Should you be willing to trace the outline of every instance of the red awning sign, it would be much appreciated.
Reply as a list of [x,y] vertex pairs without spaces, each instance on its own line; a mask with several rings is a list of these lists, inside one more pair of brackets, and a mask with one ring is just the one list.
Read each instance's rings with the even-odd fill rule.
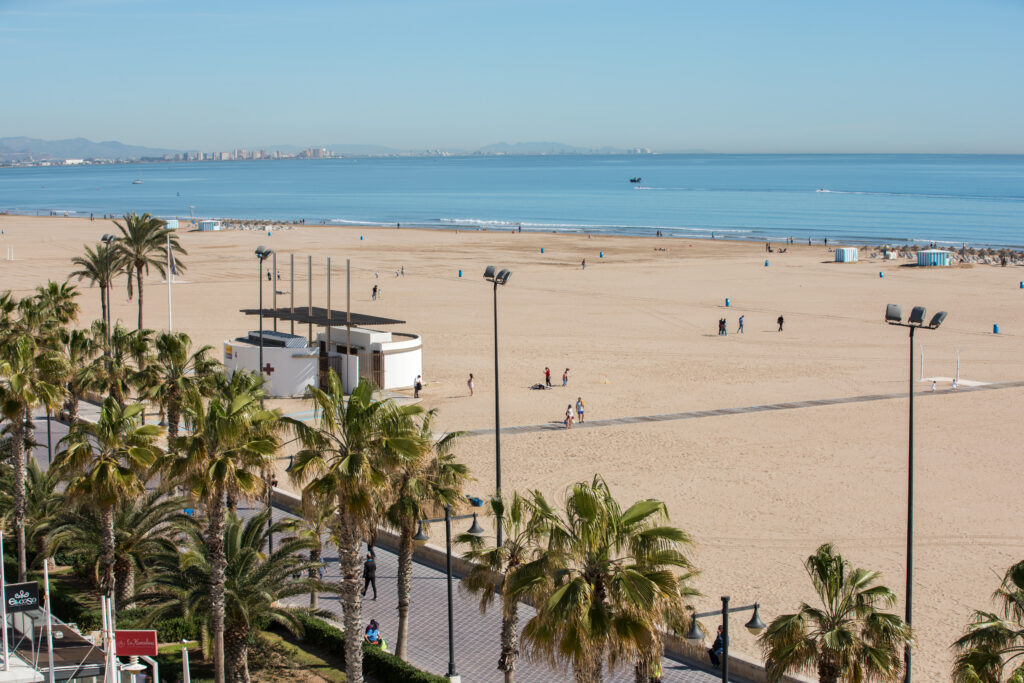
[[156,630],[115,630],[117,656],[154,656],[158,654]]

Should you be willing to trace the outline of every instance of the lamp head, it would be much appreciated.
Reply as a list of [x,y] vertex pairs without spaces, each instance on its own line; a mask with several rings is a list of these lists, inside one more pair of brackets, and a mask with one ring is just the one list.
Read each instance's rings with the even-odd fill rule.
[[116,239],[116,237],[112,235],[108,234],[104,234],[101,238],[101,241],[107,244],[108,244]]
[[421,545],[425,544],[429,540],[429,536],[425,532],[425,530],[422,522],[419,522],[418,529],[417,533],[413,537],[412,539],[416,544]]
[[693,640],[703,640],[705,634],[701,628],[696,618],[692,618],[691,623],[691,627],[685,636],[686,639]]
[[940,326],[947,316],[947,311],[940,311],[933,316],[928,326],[932,329],[936,329]]
[[261,261],[268,257],[274,251],[262,245],[261,245],[256,248],[255,253]]
[[476,512],[473,515],[473,522],[470,528],[467,532],[470,535],[477,537],[483,536],[485,533],[485,529],[479,524]]
[[483,277],[486,279],[493,281],[495,276],[496,270],[495,266],[490,265],[486,267]]
[[902,315],[901,306],[896,304],[888,304],[886,310],[885,318],[886,322],[891,323],[898,324],[902,322]]
[[511,274],[511,271],[504,269],[499,272],[495,278],[496,283],[504,285],[507,281]]
[[751,619],[745,624],[745,628],[751,633],[756,636],[766,629],[766,625],[761,620],[759,614],[759,604],[755,603],[753,615]]
[[914,306],[907,323],[920,326],[924,324],[926,313],[926,308],[922,306]]

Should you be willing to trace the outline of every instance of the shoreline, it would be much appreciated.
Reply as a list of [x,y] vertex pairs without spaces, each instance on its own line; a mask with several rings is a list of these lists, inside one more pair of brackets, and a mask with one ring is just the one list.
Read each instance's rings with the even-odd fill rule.
[[[429,225],[420,223],[392,224],[348,222],[335,222],[340,219],[311,222],[225,217],[205,217],[184,218],[177,216],[155,216],[164,220],[176,220],[187,225],[193,221],[212,220],[220,222],[224,227],[217,232],[255,232],[309,228],[359,229],[388,231],[402,229],[456,234],[465,233],[524,234],[532,236],[553,235],[567,237],[581,237],[619,240],[623,239],[684,240],[728,244],[772,244],[776,254],[780,243],[785,250],[789,247],[827,247],[833,253],[833,248],[854,247],[861,251],[867,250],[896,252],[898,258],[909,258],[919,251],[927,249],[940,249],[956,255],[970,263],[980,263],[974,258],[1007,258],[1007,265],[1024,265],[1024,247],[1004,246],[965,242],[934,241],[908,240],[883,243],[872,241],[834,241],[830,244],[824,239],[805,243],[795,238],[787,244],[786,238],[774,240],[755,238],[746,239],[732,235],[725,237],[698,235],[672,234],[671,229],[660,229],[665,235],[561,228],[551,230],[528,227],[518,230],[514,227],[475,225],[456,226],[450,225]],[[54,212],[50,215],[10,212],[6,210],[0,213],[0,218],[7,216],[43,220],[64,219],[90,222],[120,220],[122,216],[91,217],[75,210]],[[182,232],[200,232],[195,228],[186,230],[178,229]]]

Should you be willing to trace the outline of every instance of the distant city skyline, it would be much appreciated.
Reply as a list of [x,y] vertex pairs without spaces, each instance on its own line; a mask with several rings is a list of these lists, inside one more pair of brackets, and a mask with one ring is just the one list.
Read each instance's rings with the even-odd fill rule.
[[351,144],[410,150],[473,150],[502,142],[552,141],[577,147],[737,153],[1024,153],[1024,90],[1017,85],[1024,57],[1019,31],[1024,22],[1024,4],[1010,0],[866,2],[854,6],[804,2],[608,2],[604,1],[390,0],[368,3],[312,1],[290,6],[261,2],[206,4],[192,0],[137,2],[125,0],[0,1],[0,57],[7,63],[4,106],[0,111],[0,137],[78,138],[176,150],[263,149]]

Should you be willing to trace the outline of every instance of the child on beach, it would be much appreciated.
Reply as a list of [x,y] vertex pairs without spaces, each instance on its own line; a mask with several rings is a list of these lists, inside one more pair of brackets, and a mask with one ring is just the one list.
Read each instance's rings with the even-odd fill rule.
[[551,372],[549,367],[545,367],[545,383],[546,387],[552,387],[551,380]]
[[563,371],[562,382],[562,387],[566,387],[567,385],[569,374],[569,368],[566,368],[564,372]]
[[572,406],[570,403],[567,407],[564,419],[564,424],[567,429],[571,428],[573,423],[573,415]]
[[468,378],[467,383],[469,390],[470,396],[474,396],[474,387],[475,389],[474,377],[472,373],[470,373]]

